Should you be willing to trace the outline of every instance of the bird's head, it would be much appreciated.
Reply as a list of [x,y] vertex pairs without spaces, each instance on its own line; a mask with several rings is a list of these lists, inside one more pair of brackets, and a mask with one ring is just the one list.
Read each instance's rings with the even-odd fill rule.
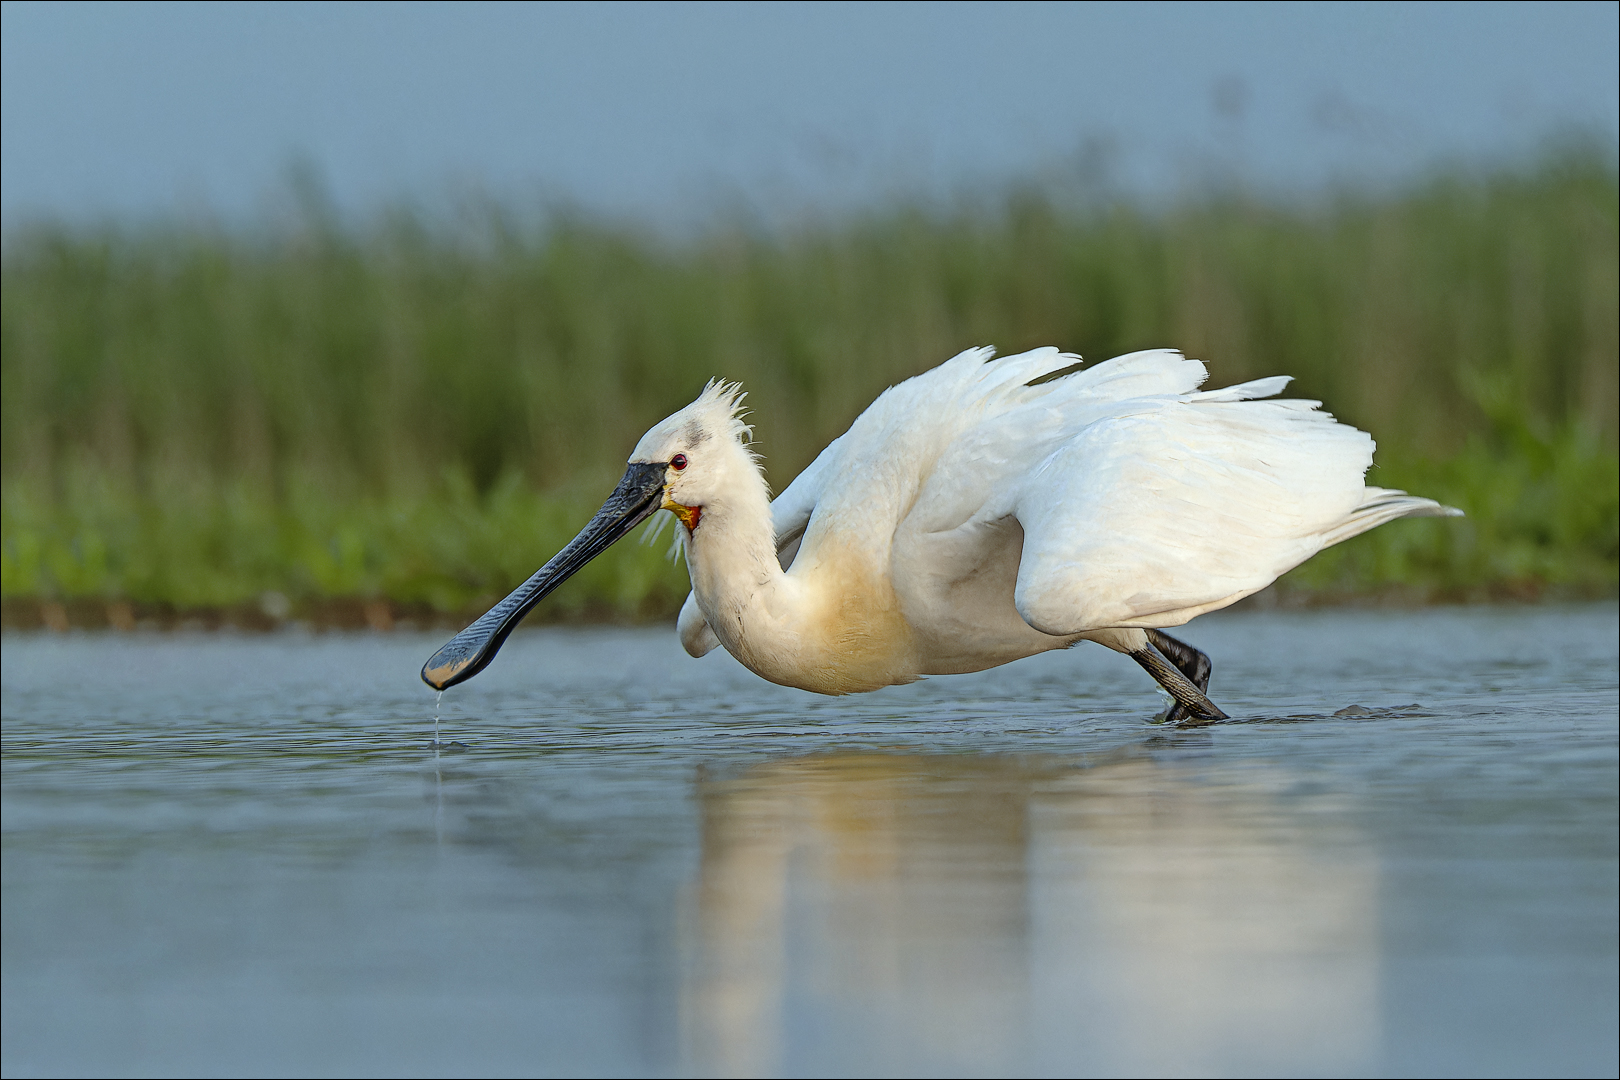
[[661,508],[672,512],[690,536],[701,527],[705,511],[725,503],[728,493],[736,491],[739,480],[758,475],[753,456],[745,447],[751,431],[741,418],[742,391],[738,384],[711,381],[700,396],[692,403],[653,427],[639,442],[629,458],[632,471],[639,466],[661,466],[663,479]]
[[753,486],[763,487],[746,442],[750,430],[740,417],[742,393],[739,384],[711,381],[696,400],[648,431],[631,454],[625,474],[602,507],[571,542],[522,585],[434,654],[422,668],[422,679],[439,691],[472,677],[487,666],[517,623],[536,603],[608,547],[660,509],[671,510],[691,537],[702,527],[705,513],[714,508],[724,512],[726,493],[734,489],[741,469],[748,470]]

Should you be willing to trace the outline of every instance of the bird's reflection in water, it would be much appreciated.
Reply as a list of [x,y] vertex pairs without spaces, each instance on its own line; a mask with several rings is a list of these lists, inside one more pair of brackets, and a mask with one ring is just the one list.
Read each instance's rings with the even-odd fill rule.
[[703,1074],[756,1075],[815,1073],[1117,1074],[1344,1073],[1371,1067],[1377,1039],[1377,875],[1374,861],[1335,803],[1271,766],[1205,780],[1194,762],[1162,761],[1142,748],[1088,766],[1072,760],[852,753],[777,761],[732,778],[700,780],[704,827],[702,867],[687,925],[688,959],[682,1001],[687,1067]]

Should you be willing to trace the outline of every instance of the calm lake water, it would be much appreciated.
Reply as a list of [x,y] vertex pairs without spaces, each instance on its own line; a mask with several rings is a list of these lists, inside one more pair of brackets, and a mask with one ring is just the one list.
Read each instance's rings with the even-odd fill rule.
[[12,635],[3,639],[3,1067],[5,1074],[1198,1075],[1614,1075],[1617,1068],[1617,607],[1603,605],[1207,616],[1184,631],[1216,661],[1212,695],[1235,720],[1195,731],[1151,724],[1161,698],[1137,666],[1096,646],[855,698],[826,699],[762,683],[721,653],[690,661],[667,630],[546,630],[517,634],[491,669],[442,701],[443,754],[431,749],[435,700],[415,672],[445,635]]

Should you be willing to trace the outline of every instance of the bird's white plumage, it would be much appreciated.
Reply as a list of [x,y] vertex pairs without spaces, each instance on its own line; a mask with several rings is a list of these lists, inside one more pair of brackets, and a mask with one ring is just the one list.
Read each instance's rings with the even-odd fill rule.
[[1268,400],[1287,385],[1284,376],[1203,392],[1204,365],[1168,350],[1137,352],[1089,367],[1049,347],[1002,359],[976,348],[885,392],[768,507],[756,465],[742,447],[736,388],[712,384],[698,401],[649,432],[631,460],[668,460],[679,446],[692,455],[692,469],[669,497],[703,507],[702,523],[687,539],[694,591],[680,617],[680,640],[697,656],[720,642],[766,678],[825,692],[869,689],[929,674],[976,670],[1087,638],[1133,649],[1143,627],[1171,627],[1255,592],[1321,549],[1400,515],[1456,513],[1431,501],[1363,485],[1373,439],[1304,401]]

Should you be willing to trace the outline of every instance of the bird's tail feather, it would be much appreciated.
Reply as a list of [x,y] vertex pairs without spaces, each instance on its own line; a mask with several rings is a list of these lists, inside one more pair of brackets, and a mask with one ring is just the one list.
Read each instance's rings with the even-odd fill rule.
[[1399,490],[1370,487],[1365,489],[1364,501],[1352,513],[1336,525],[1322,534],[1322,547],[1326,548],[1400,517],[1411,516],[1464,516],[1461,510],[1441,504],[1433,500],[1409,495]]

